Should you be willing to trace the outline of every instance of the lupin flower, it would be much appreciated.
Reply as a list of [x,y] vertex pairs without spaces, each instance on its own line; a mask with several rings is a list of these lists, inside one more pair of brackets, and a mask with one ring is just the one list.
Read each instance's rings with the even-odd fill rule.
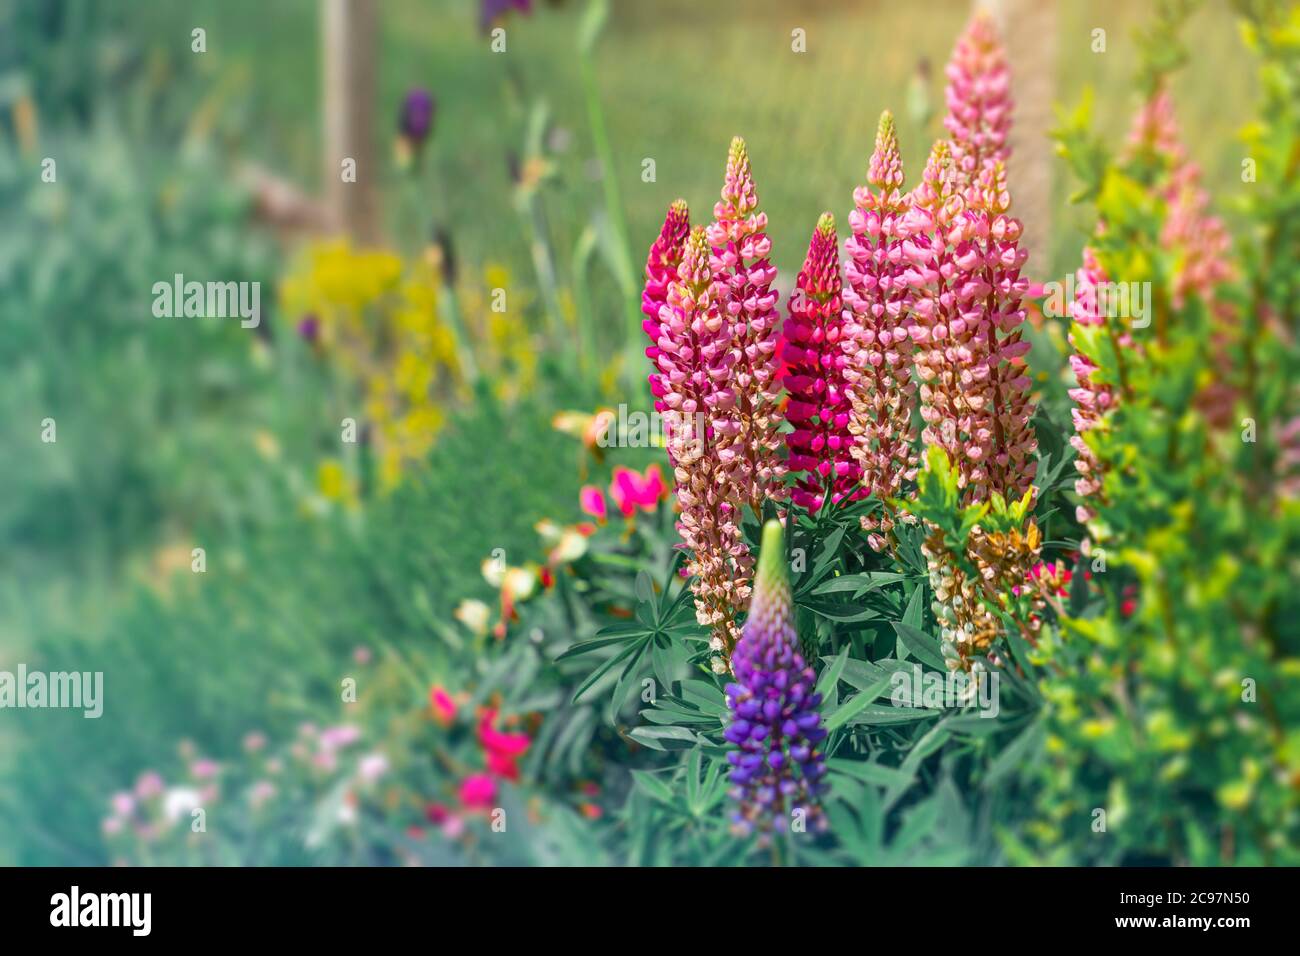
[[967,451],[968,455],[977,449],[987,478],[982,488],[977,483],[976,496],[984,499],[996,491],[1008,500],[1020,499],[1031,487],[1036,468],[1037,440],[1031,424],[1033,406],[1030,396],[1031,381],[1021,358],[1031,347],[1023,338],[1026,313],[1021,304],[1029,283],[1020,273],[1028,252],[1020,248],[1021,222],[1007,214],[1010,204],[1004,166],[1000,161],[984,167],[977,184],[965,189],[965,208],[948,234],[953,247],[952,261],[963,275],[954,283],[960,320],[977,322],[984,337],[976,339],[975,358],[987,367],[982,396],[968,395],[968,402],[976,413]]
[[[646,280],[642,296],[643,328],[651,341],[644,354],[656,365],[659,353],[658,342],[662,331],[660,313],[667,300],[668,284],[676,278],[690,230],[689,209],[685,200],[679,199],[671,203],[660,233],[650,248],[645,269]],[[662,400],[664,389],[659,373],[650,373],[649,382],[655,399],[654,406],[659,413],[665,409]]]
[[975,15],[955,46],[946,70],[948,82],[945,93],[948,112],[943,122],[951,138],[953,160],[963,185],[975,183],[984,167],[997,162],[1006,162],[1010,154],[1007,142],[1011,124],[1013,103],[1010,94],[1010,72],[997,28],[989,15],[982,11]]
[[[1075,351],[1069,359],[1077,385],[1068,392],[1075,404],[1072,415],[1075,433],[1069,440],[1076,451],[1075,466],[1078,476],[1075,482],[1075,492],[1083,499],[1099,496],[1102,488],[1103,476],[1102,464],[1083,436],[1099,425],[1104,417],[1116,408],[1117,397],[1112,386],[1096,379],[1097,366],[1079,349],[1072,333],[1068,338]],[[1072,319],[1081,326],[1105,327],[1107,323],[1106,313],[1100,306],[1098,289],[1108,283],[1108,278],[1091,247],[1084,247],[1082,266],[1076,273],[1075,299],[1069,308]],[[1135,345],[1125,326],[1113,329],[1117,349],[1134,349]],[[1087,524],[1095,515],[1093,509],[1084,501],[1076,506],[1076,519]]]
[[817,803],[827,768],[818,745],[827,735],[818,710],[822,696],[814,692],[816,675],[803,656],[795,626],[782,526],[772,519],[764,527],[751,608],[732,658],[735,681],[726,687],[727,704],[733,718],[724,736],[735,748],[727,756],[734,769],[730,775],[738,807],[733,819],[738,832],[767,834],[790,825],[792,815],[801,811],[814,829],[824,828],[825,820]]
[[850,410],[845,392],[844,368],[849,360],[842,343],[844,325],[841,278],[834,217],[826,212],[818,220],[790,305],[790,314],[784,326],[782,352],[787,368],[782,380],[789,394],[785,417],[794,429],[787,437],[789,471],[802,474],[790,495],[793,501],[814,513],[823,505],[828,491],[833,502],[859,494],[860,467],[851,455]]
[[[844,372],[851,412],[848,428],[855,439],[852,454],[859,464],[863,488],[883,501],[898,494],[901,482],[915,478],[917,467],[911,416],[915,386],[911,379],[912,341],[907,328],[913,323],[908,311],[911,295],[903,249],[903,221],[909,198],[902,193],[904,174],[892,113],[882,113],[867,176],[868,184],[854,190],[855,209],[849,217],[853,233],[846,241],[847,265],[846,303],[851,311],[842,348],[849,360]],[[862,519],[872,547],[880,551],[894,520],[888,511],[883,517],[869,516]]]
[[1019,273],[1027,253],[1019,248],[1020,222],[1006,214],[1011,203],[1001,162],[985,166],[977,182],[955,195],[943,145],[937,143],[904,224],[910,281],[918,294],[912,309],[916,320],[911,332],[920,347],[917,354],[924,444],[941,447],[958,469],[958,485],[966,502],[987,500],[996,491],[1008,500],[1018,499],[1030,488],[1036,465],[1029,378],[1020,359],[1030,346],[1022,337],[1025,312],[1020,304],[1029,284]]
[[955,174],[947,141],[937,141],[933,147],[920,182],[910,195],[910,206],[901,225],[903,255],[907,265],[904,275],[912,291],[911,309],[913,321],[908,330],[917,347],[915,355],[920,410],[924,425],[921,436],[924,447],[939,447],[958,471],[957,485],[965,497],[971,496],[965,489],[984,477],[977,458],[967,457],[965,439],[973,432],[976,412],[967,400],[967,391],[989,371],[975,361],[980,324],[957,314],[954,286],[958,273],[945,239],[950,224],[962,210],[962,199],[955,194]]
[[703,226],[696,228],[689,237],[676,280],[669,284],[666,304],[659,314],[662,326],[657,361],[664,387],[663,421],[681,514],[676,527],[691,557],[686,569],[692,577],[698,623],[710,627],[728,651],[738,636],[734,616],[747,605],[752,559],[741,535],[740,521],[746,499],[743,488],[735,481],[736,470],[724,464],[715,430],[705,424],[717,400],[717,391],[730,385],[730,326],[721,313],[709,260],[710,250]]
[[714,431],[718,457],[730,480],[742,489],[743,499],[760,516],[764,498],[781,498],[785,491],[781,481],[785,468],[778,451],[781,446],[777,346],[779,317],[777,307],[778,293],[772,287],[777,273],[769,258],[772,243],[766,234],[767,215],[760,211],[745,142],[736,136],[730,146],[723,189],[707,237],[714,250],[710,265],[718,288],[718,308],[730,340],[718,370],[719,386],[710,397],[711,425]]

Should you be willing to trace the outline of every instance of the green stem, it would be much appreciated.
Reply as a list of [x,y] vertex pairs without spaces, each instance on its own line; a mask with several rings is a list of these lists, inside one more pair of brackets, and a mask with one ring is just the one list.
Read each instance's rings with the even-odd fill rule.
[[580,54],[579,61],[593,143],[601,167],[604,198],[614,246],[612,250],[617,280],[623,294],[627,334],[626,347],[629,379],[639,382],[639,377],[632,372],[637,366],[641,356],[641,315],[635,289],[634,271],[625,216],[616,176],[614,162],[599,94],[593,56],[589,50],[583,49]]

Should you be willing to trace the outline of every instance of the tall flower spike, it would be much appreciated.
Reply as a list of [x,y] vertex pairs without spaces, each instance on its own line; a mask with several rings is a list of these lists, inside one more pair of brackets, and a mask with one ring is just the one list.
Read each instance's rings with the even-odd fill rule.
[[[848,284],[845,296],[850,314],[842,347],[849,361],[844,372],[852,412],[848,427],[855,440],[851,451],[861,470],[863,490],[883,499],[897,496],[902,482],[914,479],[917,467],[911,416],[916,387],[911,378],[913,344],[907,328],[913,323],[908,309],[912,297],[903,250],[903,222],[909,199],[902,191],[904,174],[892,113],[882,113],[867,176],[868,184],[854,190],[855,209],[850,216],[852,235],[846,242]],[[893,516],[887,509],[882,518],[874,515],[861,519],[872,547],[880,551],[893,524]]]
[[[661,333],[660,313],[666,302],[669,283],[676,278],[690,230],[688,205],[684,199],[677,199],[670,206],[659,235],[650,248],[645,269],[646,279],[642,297],[643,327],[651,342],[645,353],[656,367],[659,353],[658,343]],[[663,402],[664,388],[659,374],[655,371],[648,378],[655,399],[654,408],[661,413],[665,407]]]
[[954,162],[964,185],[976,182],[982,168],[995,162],[1006,162],[1010,154],[1007,141],[1011,125],[1013,102],[1010,96],[1010,72],[997,28],[989,15],[982,11],[975,15],[956,44],[946,70],[948,82],[946,92],[947,114],[943,122],[951,137]]
[[920,183],[909,195],[910,205],[901,225],[904,277],[911,291],[912,324],[907,329],[916,346],[915,357],[920,410],[924,425],[921,437],[924,447],[939,446],[958,470],[958,488],[964,489],[983,474],[966,454],[962,436],[971,431],[973,411],[966,398],[966,386],[988,372],[974,365],[974,344],[979,332],[978,323],[967,321],[956,313],[956,297],[952,286],[957,273],[946,242],[947,227],[963,209],[962,198],[955,193],[955,173],[948,144],[942,140],[934,143]]
[[784,327],[783,357],[788,367],[783,383],[790,394],[785,415],[794,430],[786,436],[789,470],[802,474],[791,493],[792,501],[815,513],[825,501],[828,489],[833,502],[859,494],[860,468],[851,455],[852,437],[849,433],[849,407],[845,391],[844,370],[847,360],[841,341],[843,334],[842,283],[834,218],[826,212],[818,220],[790,305],[790,313]]
[[1003,163],[996,162],[983,168],[977,185],[968,186],[964,194],[965,208],[950,228],[948,238],[952,246],[952,261],[959,271],[954,283],[959,323],[976,324],[978,332],[971,344],[971,358],[983,374],[973,377],[966,399],[973,412],[967,437],[966,455],[978,459],[983,475],[973,482],[972,493],[976,500],[988,499],[995,491],[1009,501],[1020,498],[1031,487],[1036,468],[1036,438],[1031,423],[1033,407],[1030,395],[1031,381],[1021,358],[1031,346],[1022,336],[1026,316],[1021,304],[1029,283],[1020,273],[1028,252],[1018,247],[1022,224],[1007,214],[1010,204]]
[[912,195],[912,206],[904,220],[904,254],[909,263],[908,280],[917,294],[912,307],[915,322],[910,331],[918,345],[917,360],[924,446],[939,446],[958,469],[958,484],[965,502],[986,500],[995,490],[1009,500],[1021,497],[1031,484],[1036,463],[1028,376],[1020,359],[1030,346],[1022,339],[1025,313],[1020,304],[1028,283],[1020,274],[1026,253],[1018,247],[1020,222],[1006,214],[1010,202],[1002,164],[986,165],[977,182],[957,194],[944,146],[936,143],[922,181]]
[[780,499],[785,491],[781,481],[785,468],[778,451],[781,445],[777,346],[778,326],[777,293],[772,286],[777,274],[769,259],[771,244],[766,232],[767,216],[760,211],[745,142],[737,136],[731,143],[721,198],[714,208],[715,220],[707,232],[713,251],[711,266],[719,288],[719,308],[730,333],[730,344],[718,373],[720,384],[710,404],[719,457],[729,478],[743,489],[745,500],[759,516],[765,498]]
[[732,659],[736,681],[726,687],[727,704],[732,716],[724,737],[736,748],[730,752],[732,795],[739,803],[733,819],[738,832],[766,834],[789,825],[793,813],[801,811],[815,830],[826,825],[816,797],[824,790],[825,761],[817,746],[827,735],[818,710],[822,696],[814,692],[816,674],[804,659],[794,624],[791,590],[786,570],[786,556],[781,523],[773,519],[765,524],[750,613]]
[[[1070,357],[1070,364],[1076,378],[1076,387],[1068,393],[1075,403],[1072,414],[1075,433],[1070,440],[1077,453],[1074,464],[1078,475],[1075,482],[1075,491],[1083,501],[1076,508],[1076,519],[1085,524],[1096,515],[1087,498],[1098,500],[1102,490],[1103,468],[1095,453],[1088,445],[1084,437],[1087,432],[1100,426],[1105,416],[1116,408],[1118,397],[1112,385],[1096,380],[1097,366],[1080,349],[1072,333],[1068,338],[1075,351]],[[1098,288],[1104,288],[1108,278],[1092,249],[1084,247],[1081,268],[1076,272],[1075,299],[1070,308],[1072,320],[1081,326],[1105,327],[1109,321],[1099,299]],[[1125,325],[1113,325],[1109,331],[1115,336],[1116,350],[1133,351],[1136,347]]]
[[752,560],[739,528],[745,499],[719,454],[716,432],[706,423],[719,386],[727,377],[726,354],[730,346],[729,328],[719,309],[709,258],[710,252],[703,226],[690,233],[676,279],[669,284],[666,303],[660,312],[661,331],[657,359],[663,387],[663,419],[681,514],[676,527],[691,558],[686,568],[692,577],[698,623],[713,628],[716,639],[729,651],[737,636],[734,617],[747,604]]

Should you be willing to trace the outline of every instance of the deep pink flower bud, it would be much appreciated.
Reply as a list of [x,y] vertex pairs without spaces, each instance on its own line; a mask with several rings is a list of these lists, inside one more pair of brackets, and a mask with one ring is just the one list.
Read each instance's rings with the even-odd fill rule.
[[848,359],[842,346],[844,320],[838,244],[833,215],[825,212],[819,219],[789,304],[790,312],[783,331],[788,341],[805,347],[787,349],[789,368],[784,380],[789,396],[785,417],[794,430],[785,437],[789,453],[787,465],[791,471],[802,473],[791,494],[792,500],[814,513],[822,506],[829,490],[833,502],[864,493],[859,486],[861,470],[851,455],[852,437],[847,429],[850,409],[843,372]]
[[[666,302],[668,285],[676,277],[690,229],[688,207],[685,200],[679,199],[671,204],[659,235],[650,248],[645,269],[646,278],[642,300],[642,310],[646,317],[642,325],[651,342],[645,353],[654,364],[659,353],[658,342],[661,334],[660,311]],[[653,373],[648,377],[655,400],[654,408],[661,412],[665,409],[662,400],[665,388],[658,373]]]

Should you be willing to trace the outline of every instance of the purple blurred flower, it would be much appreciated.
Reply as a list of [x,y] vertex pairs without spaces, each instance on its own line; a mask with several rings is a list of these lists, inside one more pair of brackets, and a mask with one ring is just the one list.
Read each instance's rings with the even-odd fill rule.
[[320,328],[319,318],[314,314],[306,314],[299,322],[297,326],[297,331],[301,338],[308,342],[313,344],[317,342],[319,338]]
[[482,0],[480,10],[480,28],[486,34],[495,23],[513,9],[527,15],[532,13],[532,0]]
[[422,145],[431,132],[437,103],[430,91],[420,88],[414,88],[408,91],[402,103],[398,121],[399,131],[408,141],[417,146]]

